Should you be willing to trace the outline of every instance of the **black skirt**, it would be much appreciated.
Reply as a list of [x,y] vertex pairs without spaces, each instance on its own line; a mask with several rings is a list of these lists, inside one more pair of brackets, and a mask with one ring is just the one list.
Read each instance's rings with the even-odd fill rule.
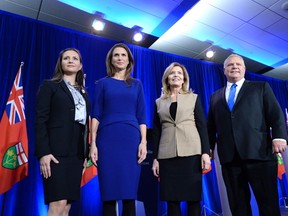
[[183,157],[179,157],[168,159],[159,159],[160,179],[160,200],[165,201],[200,201],[202,196],[202,179],[201,158],[200,154],[195,156]]
[[50,165],[51,167],[51,176],[47,179],[43,179],[45,204],[49,204],[50,202],[62,200],[68,200],[68,203],[71,203],[72,201],[79,200],[80,196],[80,187],[82,175],[84,159],[79,156],[83,152],[78,152],[82,149],[79,145],[83,144],[82,139],[83,141],[83,135],[84,126],[78,123],[74,123],[74,133],[70,135],[73,136],[69,156],[61,157],[53,156],[60,162],[56,165],[52,160]]

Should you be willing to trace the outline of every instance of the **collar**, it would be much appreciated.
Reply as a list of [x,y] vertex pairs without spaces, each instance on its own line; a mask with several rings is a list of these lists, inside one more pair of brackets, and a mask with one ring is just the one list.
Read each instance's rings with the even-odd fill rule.
[[[236,85],[237,83],[237,88],[241,88],[245,80],[245,78],[242,78],[242,79],[235,83]],[[229,87],[231,87],[233,83],[227,81],[227,87],[231,88]]]

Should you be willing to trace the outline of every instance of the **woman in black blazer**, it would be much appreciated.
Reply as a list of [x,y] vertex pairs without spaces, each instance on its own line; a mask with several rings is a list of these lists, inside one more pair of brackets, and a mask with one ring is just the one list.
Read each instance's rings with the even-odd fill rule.
[[36,119],[35,125],[36,133],[36,148],[35,153],[40,162],[40,171],[43,177],[45,203],[49,205],[48,215],[66,215],[68,216],[72,201],[80,199],[80,186],[83,168],[84,160],[88,154],[87,150],[89,109],[89,102],[88,95],[84,87],[84,74],[82,68],[82,60],[80,52],[76,49],[72,48],[68,48],[60,52],[52,80],[45,80],[40,88],[37,96]]

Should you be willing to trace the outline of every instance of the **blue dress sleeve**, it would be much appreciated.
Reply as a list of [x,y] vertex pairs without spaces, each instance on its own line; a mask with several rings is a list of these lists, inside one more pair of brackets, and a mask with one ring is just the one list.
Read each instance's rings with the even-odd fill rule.
[[91,118],[96,118],[100,123],[101,121],[102,114],[103,108],[103,81],[102,83],[100,79],[99,81],[96,81],[94,89],[93,99],[92,106],[91,114]]
[[136,115],[139,125],[142,124],[146,124],[146,107],[145,103],[143,87],[141,81],[139,81],[138,84],[139,84],[138,87],[138,93],[137,108]]

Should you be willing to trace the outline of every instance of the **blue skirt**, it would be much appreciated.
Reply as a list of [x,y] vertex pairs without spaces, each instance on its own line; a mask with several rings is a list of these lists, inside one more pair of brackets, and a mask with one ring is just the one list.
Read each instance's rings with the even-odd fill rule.
[[132,125],[120,122],[107,125],[97,132],[97,138],[96,143],[98,150],[98,176],[100,189],[100,193],[102,201],[132,199],[137,199],[137,194],[139,182],[141,167],[137,162],[138,158],[138,149],[140,142],[140,133],[139,129]]

